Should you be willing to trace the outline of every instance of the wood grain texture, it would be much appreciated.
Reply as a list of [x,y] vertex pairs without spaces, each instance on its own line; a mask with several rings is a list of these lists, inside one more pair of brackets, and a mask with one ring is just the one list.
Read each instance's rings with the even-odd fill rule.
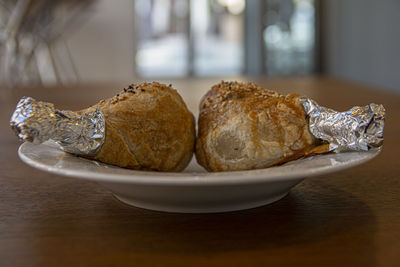
[[[364,105],[371,102],[382,103],[387,110],[384,149],[380,156],[369,163],[352,169],[333,174],[307,179],[293,189],[289,195],[276,203],[259,208],[244,211],[216,214],[176,214],[155,212],[127,206],[114,199],[110,193],[95,183],[72,179],[45,173],[27,166],[18,159],[17,149],[20,144],[8,126],[8,121],[18,99],[24,95],[51,102],[62,108],[79,109],[117,93],[123,84],[97,85],[78,85],[69,87],[0,89],[0,120],[1,124],[0,141],[0,266],[223,266],[259,266],[263,265],[282,266],[400,266],[400,162],[399,158],[400,114],[400,96],[354,84],[327,78],[296,78],[283,80],[273,79],[236,77],[242,81],[250,80],[268,88],[284,93],[290,92],[308,95],[323,105],[339,110],[345,110],[354,105]],[[199,99],[217,79],[184,79],[171,81],[186,100],[190,109],[196,113]]]

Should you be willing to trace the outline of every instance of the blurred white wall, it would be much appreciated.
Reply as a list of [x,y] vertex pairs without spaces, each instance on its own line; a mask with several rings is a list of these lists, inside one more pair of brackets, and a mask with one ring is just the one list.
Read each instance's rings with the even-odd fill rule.
[[376,86],[391,89],[400,92],[400,1],[396,0],[321,0],[323,5],[323,21],[325,26],[322,33],[324,45],[324,70],[329,74],[338,77],[366,83]]
[[134,0],[120,0],[116,1],[110,0],[99,0],[93,8],[93,12],[85,22],[80,29],[76,29],[67,39],[67,42],[80,77],[81,82],[123,81],[129,82],[134,79],[134,20],[133,16],[134,12]]

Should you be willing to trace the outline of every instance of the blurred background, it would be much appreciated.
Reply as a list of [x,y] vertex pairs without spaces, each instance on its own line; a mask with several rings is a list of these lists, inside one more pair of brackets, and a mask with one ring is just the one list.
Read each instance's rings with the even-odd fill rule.
[[0,83],[8,87],[37,84],[47,85],[77,83],[99,83],[113,81],[130,82],[141,79],[193,77],[232,77],[240,75],[278,77],[318,75],[327,75],[400,92],[400,1],[395,0],[197,0],[27,0],[0,0]]

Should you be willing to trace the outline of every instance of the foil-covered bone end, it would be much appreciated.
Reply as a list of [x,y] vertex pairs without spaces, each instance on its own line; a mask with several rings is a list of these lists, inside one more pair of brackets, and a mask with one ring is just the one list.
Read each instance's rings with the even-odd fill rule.
[[60,111],[54,108],[54,104],[38,101],[30,97],[23,97],[18,103],[10,121],[10,125],[12,129],[21,140],[31,142],[38,144],[48,140],[52,140],[59,144],[60,148],[65,151],[71,153],[84,156],[92,156],[96,155],[104,141],[105,137],[105,122],[104,117],[101,111],[97,109],[92,113],[80,116],[72,111]]
[[315,137],[320,139],[329,143],[329,147],[330,151],[366,151],[373,147],[380,147],[383,143],[383,134],[385,115],[385,110],[383,105],[372,103],[363,107],[356,106],[345,112],[338,112],[328,108],[320,106],[314,101],[306,97],[302,97],[301,102],[307,115],[309,122],[309,127],[310,131]]
[[18,103],[10,121],[10,125],[12,129],[21,140],[26,141],[32,142],[36,144],[39,144],[47,140],[48,131],[52,126],[54,115],[54,105],[50,103],[39,102],[34,99],[30,97],[23,97]]

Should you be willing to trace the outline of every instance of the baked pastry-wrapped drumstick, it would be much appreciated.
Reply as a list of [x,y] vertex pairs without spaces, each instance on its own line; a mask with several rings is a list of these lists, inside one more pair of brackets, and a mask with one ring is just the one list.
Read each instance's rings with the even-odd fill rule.
[[11,119],[11,125],[21,139],[36,143],[40,143],[50,139],[56,141],[64,151],[84,157],[123,167],[141,170],[174,171],[181,171],[188,165],[193,153],[195,138],[194,119],[179,94],[169,86],[154,82],[150,83],[133,84],[112,98],[101,101],[97,104],[84,110],[74,112],[56,110],[53,104],[40,102],[30,98],[21,99]]
[[[198,128],[198,136],[196,146],[196,160],[209,171],[227,171],[255,169],[268,167],[284,163],[307,155],[323,153],[336,149],[351,149],[357,147],[364,150],[371,146],[382,144],[383,121],[384,111],[383,106],[373,104],[363,108],[356,107],[356,113],[353,109],[346,113],[339,113],[319,106],[313,101],[294,94],[282,95],[276,92],[262,88],[252,83],[222,82],[212,87],[201,101]],[[342,141],[351,141],[349,144]],[[352,127],[357,123],[357,127]]]

